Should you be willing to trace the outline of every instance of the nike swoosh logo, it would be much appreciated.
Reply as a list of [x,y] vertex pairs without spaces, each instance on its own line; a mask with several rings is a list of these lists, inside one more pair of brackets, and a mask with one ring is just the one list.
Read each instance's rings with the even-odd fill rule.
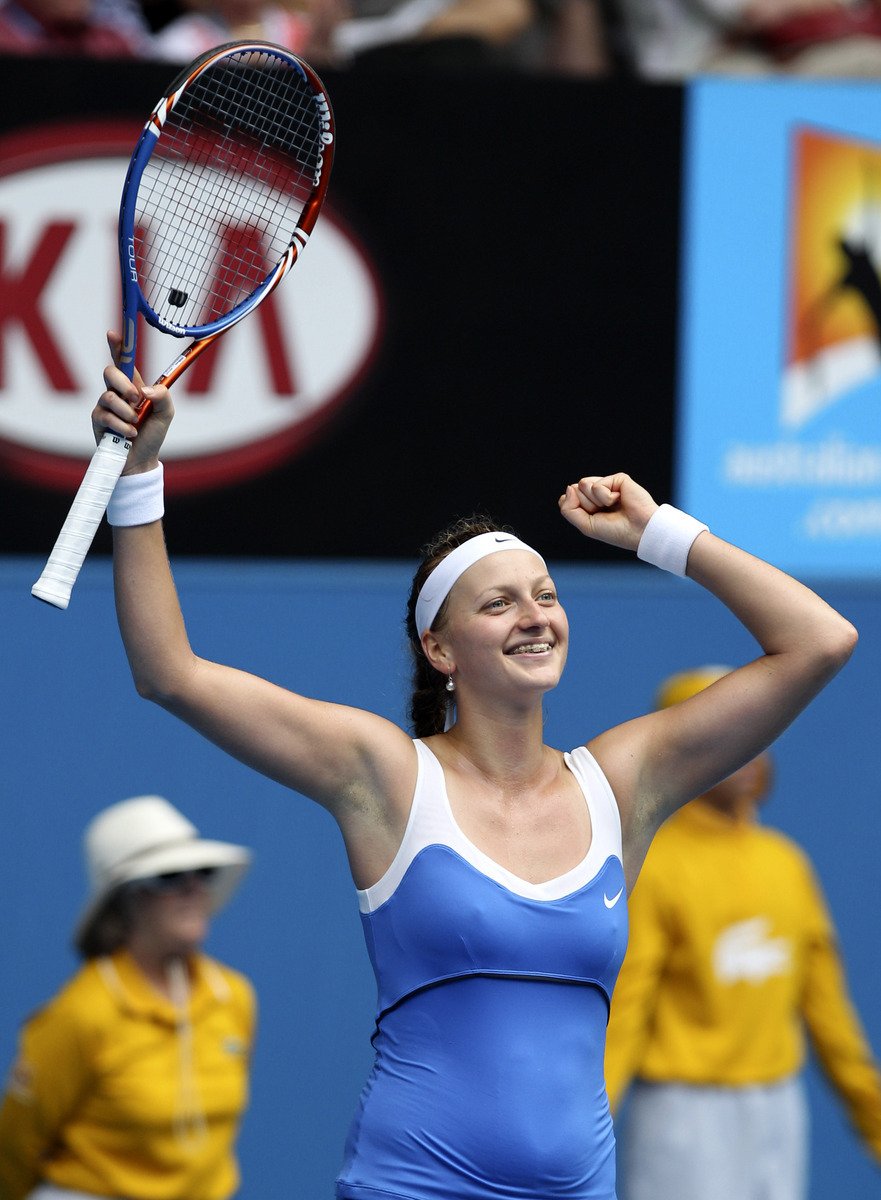
[[513,540],[511,536],[497,536],[493,539],[498,543],[505,542]]
[[606,908],[611,909],[616,905],[622,894],[624,889],[622,887],[611,899],[604,893],[603,897]]

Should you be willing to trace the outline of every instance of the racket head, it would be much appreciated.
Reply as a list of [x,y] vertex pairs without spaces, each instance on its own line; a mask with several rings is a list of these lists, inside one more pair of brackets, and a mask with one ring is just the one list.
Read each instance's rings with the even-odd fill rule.
[[132,155],[122,193],[119,220],[119,245],[123,298],[123,348],[120,366],[132,377],[138,313],[159,330],[180,337],[202,339],[215,336],[245,316],[279,283],[308,241],[327,191],[335,143],[333,112],[323,84],[311,67],[285,48],[266,42],[242,41],[224,44],[201,56],[177,76],[151,113]]

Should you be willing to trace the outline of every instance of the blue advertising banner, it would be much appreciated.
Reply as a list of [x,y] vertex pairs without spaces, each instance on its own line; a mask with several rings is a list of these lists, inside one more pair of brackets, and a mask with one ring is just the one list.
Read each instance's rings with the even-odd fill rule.
[[677,502],[709,523],[714,531],[797,575],[817,577],[881,577],[881,86],[866,84],[699,80],[690,87],[687,104],[684,207],[684,259],[677,476]]

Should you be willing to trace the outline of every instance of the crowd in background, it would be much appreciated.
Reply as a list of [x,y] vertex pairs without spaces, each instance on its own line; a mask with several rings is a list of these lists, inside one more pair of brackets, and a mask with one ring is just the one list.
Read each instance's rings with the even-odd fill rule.
[[707,73],[741,76],[789,75],[861,79],[881,77],[881,0],[304,0],[0,0],[0,53],[37,54],[74,53],[158,59],[185,63],[216,44],[251,37],[283,44],[318,67],[345,69],[355,66],[469,69],[495,67],[589,77],[615,75],[651,80],[680,80]]

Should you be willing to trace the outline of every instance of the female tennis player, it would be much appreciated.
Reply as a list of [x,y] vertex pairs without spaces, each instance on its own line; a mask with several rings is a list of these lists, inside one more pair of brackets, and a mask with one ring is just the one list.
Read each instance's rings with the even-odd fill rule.
[[[414,654],[413,737],[377,714],[300,696],[255,676],[196,656],[189,644],[163,541],[160,448],[174,414],[166,388],[150,389],[154,412],[138,434],[111,510],[119,623],[137,690],[252,767],[326,807],[338,821],[345,842],[379,991],[375,1062],[351,1127],[336,1192],[344,1200],[614,1200],[614,1137],[602,1073],[608,1005],[626,943],[626,899],[655,830],[668,815],[765,749],[848,660],[857,639],[851,624],[798,581],[715,536],[698,521],[655,500],[627,474],[588,476],[567,486],[558,502],[562,516],[582,535],[637,552],[641,559],[690,578],[716,596],[756,638],[758,656],[686,702],[601,731],[607,680],[585,678],[585,743],[565,753],[543,742],[542,697],[559,682],[567,657],[568,621],[541,553],[490,523],[460,522],[428,547],[413,584],[407,617]],[[110,365],[93,418],[95,433],[134,434],[133,417],[144,386]]]

